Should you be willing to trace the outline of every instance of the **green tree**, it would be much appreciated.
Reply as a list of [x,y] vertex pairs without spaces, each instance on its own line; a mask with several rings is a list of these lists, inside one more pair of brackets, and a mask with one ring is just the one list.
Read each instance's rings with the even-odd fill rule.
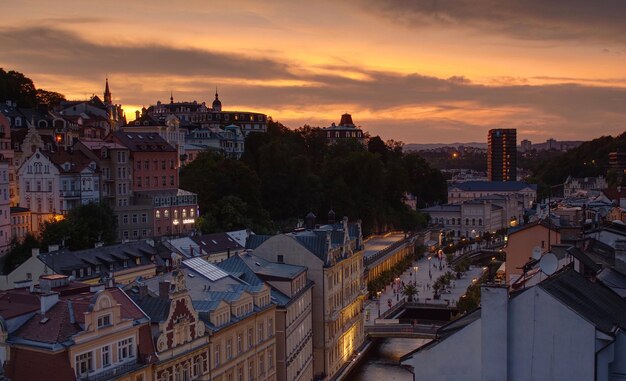
[[401,291],[403,295],[407,297],[407,302],[412,302],[414,297],[418,295],[420,293],[419,292],[416,287],[412,284],[408,284],[403,287],[402,291]]

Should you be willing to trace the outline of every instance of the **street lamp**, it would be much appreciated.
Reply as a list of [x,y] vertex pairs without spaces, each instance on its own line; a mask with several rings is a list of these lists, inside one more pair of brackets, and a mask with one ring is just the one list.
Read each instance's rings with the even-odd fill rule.
[[378,291],[377,294],[377,301],[378,313],[378,317],[379,319],[381,314],[380,307],[380,301],[381,291]]
[[415,276],[415,286],[417,286],[417,272],[419,268],[420,267],[416,265],[416,266],[413,267],[414,272]]

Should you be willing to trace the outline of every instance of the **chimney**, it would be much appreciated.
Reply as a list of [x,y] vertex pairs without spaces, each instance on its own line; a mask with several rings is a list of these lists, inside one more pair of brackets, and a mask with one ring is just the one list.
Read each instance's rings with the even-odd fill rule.
[[507,366],[508,356],[507,352],[508,342],[508,290],[506,286],[488,285],[481,287],[481,367],[482,381],[494,381],[507,379]]
[[143,297],[148,295],[148,289],[147,285],[143,284],[140,284],[139,287],[139,296]]
[[49,293],[41,294],[40,297],[40,314],[44,314],[53,307],[54,307],[59,300],[59,293],[55,292],[47,292]]
[[55,252],[59,250],[59,245],[49,245],[48,248],[48,253]]
[[136,119],[139,119],[140,117],[140,112],[141,111],[137,110],[136,109],[135,114]]
[[159,297],[164,298],[169,298],[170,282],[168,281],[162,281],[160,282],[159,283]]
[[331,209],[328,213],[328,222],[329,224],[333,224],[335,223],[335,219],[336,217],[335,212]]
[[37,258],[39,254],[40,253],[39,248],[33,248],[31,251],[31,255],[33,258]]
[[626,240],[616,240],[614,244],[615,256],[615,269],[622,273],[622,274],[626,274]]
[[305,218],[305,225],[307,230],[313,230],[315,227],[316,216],[315,215],[312,211],[308,213]]

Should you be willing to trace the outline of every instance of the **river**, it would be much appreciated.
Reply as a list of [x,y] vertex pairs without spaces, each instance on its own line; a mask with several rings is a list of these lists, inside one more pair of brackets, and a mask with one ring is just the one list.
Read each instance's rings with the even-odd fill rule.
[[399,358],[429,341],[428,339],[396,338],[389,338],[377,341],[368,353],[368,357],[350,374],[348,379],[352,381],[412,381],[413,377],[411,373],[399,365]]

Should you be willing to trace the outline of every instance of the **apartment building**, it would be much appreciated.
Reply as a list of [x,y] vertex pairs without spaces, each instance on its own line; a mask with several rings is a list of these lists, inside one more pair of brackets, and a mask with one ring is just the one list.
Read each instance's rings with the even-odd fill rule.
[[307,229],[290,233],[271,236],[255,235],[249,237],[246,248],[254,250],[254,254],[269,261],[308,267],[308,276],[314,283],[312,298],[314,367],[314,378],[319,379],[330,379],[344,367],[364,341],[363,317],[362,316],[363,304],[367,291],[363,282],[363,240],[360,222],[348,223],[347,217],[338,223],[316,226],[314,214],[310,213],[306,219]]

